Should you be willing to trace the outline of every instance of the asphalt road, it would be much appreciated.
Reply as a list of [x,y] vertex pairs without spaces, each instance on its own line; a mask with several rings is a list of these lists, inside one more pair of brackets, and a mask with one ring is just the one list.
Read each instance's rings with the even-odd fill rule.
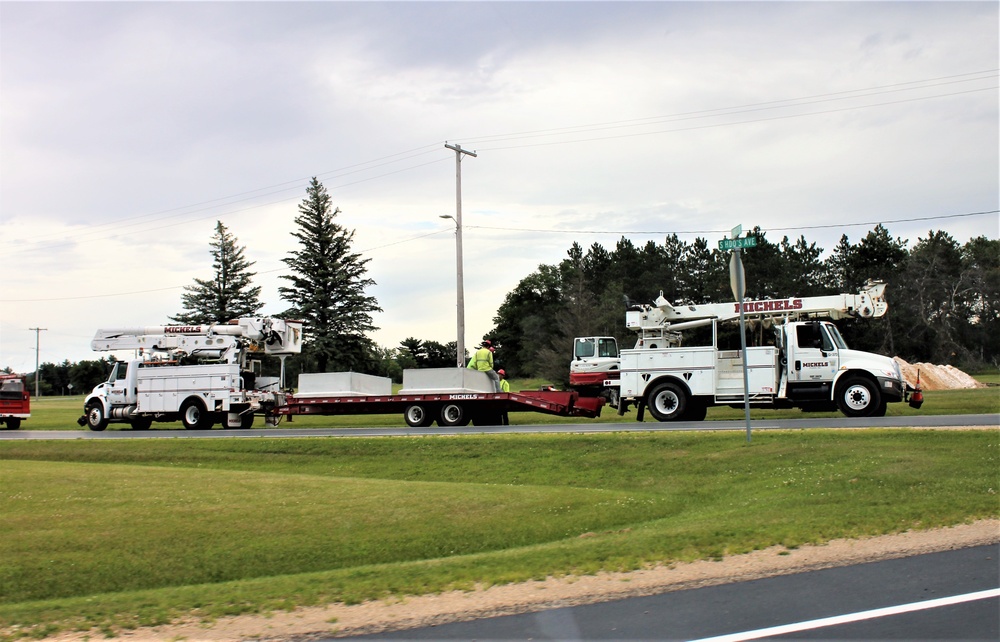
[[718,642],[759,639],[839,640],[1000,640],[1000,544],[827,569],[771,578],[544,611],[343,639],[425,640],[689,640]]
[[[0,430],[0,440],[11,439],[55,440],[78,439],[205,438],[298,437],[348,437],[523,433],[578,433],[684,431],[746,431],[746,421],[732,421],[670,422],[662,423],[629,421],[618,423],[589,423],[501,426],[438,427],[419,428],[399,427],[324,429],[320,428],[298,429],[287,423],[278,428],[260,428],[247,430],[218,428],[206,431],[189,431],[181,429],[156,429],[141,431],[128,429],[97,432],[81,429],[60,431]],[[1000,414],[980,414],[976,415],[943,415],[867,418],[827,418],[763,419],[751,421],[751,431],[775,429],[930,427],[940,428],[973,426],[988,427],[1000,427]]]

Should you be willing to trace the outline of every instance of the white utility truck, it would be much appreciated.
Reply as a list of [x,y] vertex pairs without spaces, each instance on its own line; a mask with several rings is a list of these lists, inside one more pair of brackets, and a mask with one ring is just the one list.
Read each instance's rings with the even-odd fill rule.
[[[575,339],[569,382],[583,394],[602,394],[621,415],[634,402],[640,422],[646,406],[657,421],[702,420],[709,406],[722,405],[742,406],[745,393],[741,350],[719,348],[720,324],[739,320],[741,304],[748,327],[760,332],[761,345],[747,348],[749,403],[757,407],[814,410],[838,410],[851,417],[884,416],[887,403],[909,400],[912,407],[919,407],[922,399],[918,388],[905,383],[898,364],[889,357],[848,349],[835,324],[818,319],[873,318],[884,316],[888,307],[884,297],[885,283],[870,281],[856,294],[696,305],[672,305],[661,296],[651,305],[634,306],[626,312],[626,326],[638,334],[634,348],[618,351],[614,337],[584,337]],[[701,336],[691,341],[692,331]]]
[[273,410],[285,404],[281,378],[260,376],[260,356],[276,356],[282,359],[282,378],[284,357],[302,352],[302,322],[264,317],[249,317],[218,325],[176,325],[98,330],[90,346],[97,351],[134,350],[138,356],[130,360],[115,362],[107,381],[98,385],[84,400],[84,414],[77,423],[101,432],[111,423],[129,423],[135,429],[148,429],[154,421],[163,422],[182,421],[186,429],[208,429],[218,422],[229,428],[250,428],[256,415],[273,418]]

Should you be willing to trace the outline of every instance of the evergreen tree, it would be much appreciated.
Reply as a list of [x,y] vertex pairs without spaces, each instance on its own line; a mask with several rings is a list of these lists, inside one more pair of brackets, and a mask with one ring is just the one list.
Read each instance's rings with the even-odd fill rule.
[[293,273],[280,277],[291,282],[291,286],[279,288],[279,294],[293,306],[283,315],[304,320],[306,337],[303,351],[310,359],[314,359],[318,371],[370,371],[375,365],[375,344],[365,335],[377,329],[372,324],[372,313],[381,311],[375,298],[365,294],[365,289],[375,284],[366,276],[368,260],[350,250],[355,231],[345,229],[334,220],[341,210],[332,208],[330,197],[325,187],[313,176],[307,190],[307,194],[299,206],[299,214],[294,221],[300,228],[291,234],[300,242],[300,249],[283,259]]
[[182,295],[182,303],[185,310],[170,319],[185,324],[201,324],[224,323],[236,318],[255,315],[263,305],[259,300],[260,286],[251,286],[252,277],[256,274],[247,271],[254,263],[246,260],[244,256],[245,247],[237,246],[236,239],[219,220],[210,244],[215,275],[212,280],[195,279],[195,286],[185,286],[186,293]]

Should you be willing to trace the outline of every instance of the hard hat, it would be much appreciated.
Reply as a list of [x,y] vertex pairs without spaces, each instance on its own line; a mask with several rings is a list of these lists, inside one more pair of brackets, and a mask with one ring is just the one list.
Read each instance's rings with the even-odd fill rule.
[[492,344],[490,340],[485,340],[482,342],[482,346],[485,347],[490,347]]
[[503,369],[499,369],[497,372],[498,375],[505,376],[506,374],[504,370]]

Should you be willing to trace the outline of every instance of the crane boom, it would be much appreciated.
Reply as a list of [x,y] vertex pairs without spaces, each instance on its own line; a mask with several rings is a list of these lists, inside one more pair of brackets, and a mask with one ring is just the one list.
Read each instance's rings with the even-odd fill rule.
[[248,317],[237,319],[227,324],[199,325],[173,325],[109,328],[99,329],[91,343],[92,349],[96,351],[139,349],[157,352],[175,352],[221,357],[235,349],[245,347],[252,352],[262,351],[268,355],[287,355],[301,352],[302,342],[302,322],[266,317]]
[[880,281],[868,281],[857,294],[843,294],[814,297],[793,297],[786,299],[779,299],[695,305],[672,305],[661,294],[651,306],[642,306],[627,313],[626,326],[641,334],[651,331],[675,331],[719,321],[729,321],[739,318],[741,305],[745,316],[749,320],[789,321],[816,317],[836,320],[846,318],[875,318],[883,316],[889,307],[883,296],[886,284]]

